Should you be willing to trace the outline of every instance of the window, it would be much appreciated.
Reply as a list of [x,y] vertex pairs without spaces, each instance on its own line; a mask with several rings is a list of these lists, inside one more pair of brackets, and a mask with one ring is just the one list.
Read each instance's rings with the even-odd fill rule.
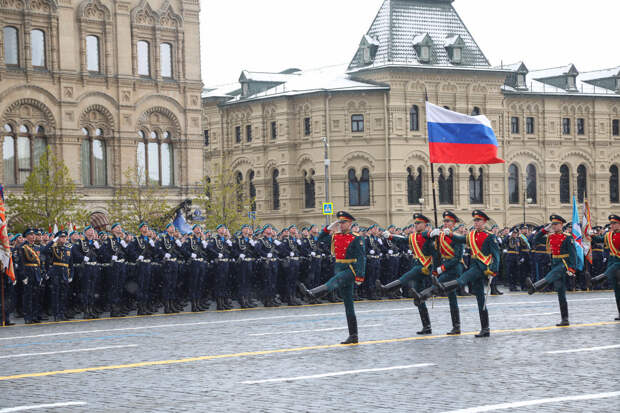
[[150,47],[148,42],[144,41],[137,41],[137,57],[138,75],[143,76],[150,76]]
[[582,163],[577,169],[577,194],[578,202],[582,203],[587,197],[587,168]]
[[17,131],[11,124],[4,124],[3,154],[4,180],[8,185],[23,185],[32,171],[32,170],[45,151],[47,145],[44,127],[38,126],[33,134],[30,128],[25,125],[21,125]]
[[424,62],[428,62],[430,59],[430,47],[428,46],[421,46],[420,51],[420,60]]
[[86,48],[87,70],[90,72],[95,72],[99,73],[100,71],[99,38],[96,36],[90,35],[86,37]]
[[610,195],[610,203],[620,203],[620,196],[619,189],[620,185],[619,176],[619,171],[618,166],[612,165],[610,168],[610,179],[609,183]]
[[237,211],[241,211],[242,206],[243,202],[243,175],[241,172],[237,172],[235,177],[236,189],[237,195],[236,193],[237,203]]
[[138,143],[137,154],[137,160],[139,176],[142,184],[153,184],[163,186],[172,186],[174,182],[173,171],[173,163],[172,134],[168,131],[161,133],[154,131],[147,133],[141,130],[137,132],[142,141]]
[[526,133],[529,134],[534,134],[535,129],[534,124],[535,126],[535,122],[533,117],[527,117],[526,120]]
[[479,107],[475,106],[474,106],[472,110],[472,116],[477,116],[481,114],[481,111]]
[[273,210],[279,210],[280,208],[280,195],[279,184],[278,179],[279,173],[278,169],[274,169],[272,176],[272,190],[273,206]]
[[568,135],[571,133],[571,129],[570,120],[569,118],[563,118],[562,121],[562,132],[564,135]]
[[81,147],[82,183],[85,186],[107,186],[106,149],[105,141],[103,139],[103,130],[99,128],[93,131],[87,128],[82,128],[83,139]]
[[315,199],[315,187],[314,174],[314,170],[311,170],[310,173],[304,171],[304,200],[305,200],[304,204],[306,209],[313,208],[316,206]]
[[351,131],[354,132],[363,132],[364,130],[364,116],[362,115],[352,115],[351,120]]
[[361,177],[358,179],[354,169],[350,169],[348,173],[349,191],[349,206],[370,206],[370,190],[369,183],[370,185],[369,171],[366,167],[362,169]]
[[509,201],[510,204],[519,204],[519,172],[517,164],[511,164],[508,171],[509,173],[508,181]]
[[241,126],[236,126],[235,129],[235,143],[241,143]]
[[40,68],[45,68],[46,64],[45,53],[45,36],[43,31],[38,29],[31,30],[31,63],[33,67]]
[[560,183],[559,181],[560,189],[560,203],[565,204],[570,203],[570,172],[568,166],[565,164],[560,167]]
[[537,204],[537,170],[535,164],[529,164],[526,169],[526,192],[527,198],[531,199],[533,204]]
[[525,88],[526,86],[526,75],[522,73],[518,73],[520,74],[517,74],[517,87],[521,88]]
[[204,137],[204,144],[205,146],[209,146],[209,130],[205,130],[203,131]]
[[620,121],[619,119],[616,119],[612,120],[612,135],[615,136],[619,136],[620,134]]
[[271,124],[271,139],[274,139],[274,141],[277,137],[277,123],[274,121],[272,121]]
[[172,47],[170,43],[160,43],[160,62],[161,78],[172,78],[173,74],[172,67]]
[[8,26],[4,28],[3,32],[4,48],[4,63],[7,65],[19,65],[19,58],[18,35],[18,30],[14,27]]
[[585,119],[582,118],[578,118],[577,121],[577,134],[580,135],[584,135],[585,133]]
[[470,204],[483,204],[483,169],[479,168],[477,172],[473,168],[469,168],[469,173],[470,171],[469,182]]
[[454,172],[453,168],[448,168],[447,170],[440,166],[439,171],[439,177],[438,181],[439,187],[439,204],[453,204],[454,202],[453,192],[454,182]]
[[416,205],[420,204],[420,198],[422,198],[422,169],[423,168],[419,167],[415,170],[409,166],[407,169],[408,174],[407,179],[407,197],[409,205]]
[[511,133],[514,134],[518,134],[519,132],[519,117],[511,117]]
[[247,142],[251,142],[252,140],[252,126],[250,125],[246,125],[246,140]]
[[452,49],[452,62],[457,64],[460,63],[461,63],[462,57],[462,48],[458,47],[456,47]]
[[576,87],[576,80],[575,76],[568,76],[567,79],[567,88],[570,89],[575,89]]
[[304,136],[310,136],[311,134],[311,118],[309,117],[305,117],[304,120]]
[[254,182],[255,175],[254,171],[251,170],[248,174],[249,190],[249,195],[251,202],[251,206],[250,204],[251,211],[256,211],[256,201],[255,203],[256,195],[256,188]]
[[417,105],[413,105],[410,110],[410,131],[418,131],[419,129],[419,109]]

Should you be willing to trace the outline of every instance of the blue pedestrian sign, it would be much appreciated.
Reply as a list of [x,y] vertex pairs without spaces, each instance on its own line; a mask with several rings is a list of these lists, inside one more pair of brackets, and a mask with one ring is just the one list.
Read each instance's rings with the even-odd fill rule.
[[323,215],[333,215],[333,203],[324,203],[322,204],[323,208]]

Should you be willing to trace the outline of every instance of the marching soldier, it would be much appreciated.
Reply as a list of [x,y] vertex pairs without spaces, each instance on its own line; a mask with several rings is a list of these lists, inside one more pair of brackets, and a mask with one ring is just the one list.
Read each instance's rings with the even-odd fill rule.
[[458,279],[444,283],[433,277],[432,281],[440,290],[446,293],[455,289],[459,286],[463,286],[471,282],[472,284],[472,292],[476,295],[481,325],[481,332],[474,337],[490,337],[490,332],[488,310],[486,307],[486,302],[484,284],[489,276],[494,277],[497,275],[500,263],[500,255],[497,241],[494,235],[484,229],[489,218],[482,210],[474,210],[472,214],[474,221],[474,229],[467,234],[467,245],[470,249],[471,253],[471,263],[468,270],[463,273]]
[[41,253],[47,257],[50,264],[49,274],[51,281],[51,295],[52,313],[54,317],[54,321],[66,321],[67,319],[65,315],[69,283],[72,281],[71,270],[71,245],[66,243],[67,239],[67,232],[63,230],[56,233],[54,240],[41,249]]
[[619,315],[615,318],[616,322],[620,320],[620,216],[613,214],[609,216],[610,226],[610,230],[603,236],[594,236],[593,241],[601,242],[601,238],[604,243],[605,247],[609,249],[609,257],[606,271],[592,279],[592,283],[599,283],[607,278],[612,285],[614,290],[617,307]]
[[353,293],[353,284],[361,285],[364,281],[366,257],[364,241],[362,237],[349,231],[352,223],[355,219],[352,215],[344,211],[339,211],[336,216],[339,219],[323,229],[319,237],[320,240],[327,240],[331,237],[331,248],[336,259],[335,274],[328,282],[309,291],[301,282],[299,285],[300,289],[307,297],[316,298],[321,294],[340,289],[344,302],[349,332],[349,337],[342,344],[358,344],[358,337],[357,320],[354,312]]
[[[376,280],[377,288],[385,292],[398,287],[404,286],[408,286],[410,281],[414,282],[414,290],[421,290],[423,285],[424,278],[430,275],[432,270],[436,251],[433,245],[429,232],[425,231],[426,225],[430,220],[425,216],[416,212],[413,216],[416,233],[404,237],[392,234],[387,231],[383,234],[389,241],[393,242],[403,249],[409,249],[413,251],[415,258],[413,267],[398,279],[384,286],[380,282],[380,280]],[[425,302],[421,302],[415,301],[418,308],[423,328],[416,334],[432,334],[430,317]]]
[[576,254],[572,236],[563,232],[563,225],[567,221],[559,215],[550,215],[551,223],[538,232],[535,238],[535,244],[538,244],[545,234],[549,234],[547,238],[547,250],[552,253],[551,269],[544,278],[534,283],[529,279],[527,280],[528,288],[528,294],[532,294],[543,289],[547,284],[553,284],[557,292],[558,296],[561,315],[561,321],[557,326],[569,326],[568,309],[566,298],[566,276],[575,277],[575,270]]

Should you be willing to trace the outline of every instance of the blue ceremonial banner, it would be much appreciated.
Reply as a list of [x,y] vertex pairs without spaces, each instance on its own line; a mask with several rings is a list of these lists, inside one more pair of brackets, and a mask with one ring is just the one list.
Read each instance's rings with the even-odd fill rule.
[[573,204],[572,227],[572,234],[576,251],[576,267],[575,269],[580,271],[584,269],[584,250],[582,242],[583,240],[583,236],[580,222],[580,218],[578,210],[575,196],[573,196]]
[[191,226],[187,223],[183,214],[180,209],[179,210],[175,219],[173,223],[176,229],[182,234],[187,234],[192,232],[192,230]]

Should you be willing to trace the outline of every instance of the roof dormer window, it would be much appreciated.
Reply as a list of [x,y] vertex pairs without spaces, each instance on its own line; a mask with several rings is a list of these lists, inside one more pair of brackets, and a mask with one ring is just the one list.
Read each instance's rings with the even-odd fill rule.
[[379,46],[379,42],[376,38],[369,35],[365,35],[360,43],[361,57],[362,63],[366,65],[374,63],[373,62]]
[[518,73],[517,76],[517,87],[520,88],[526,88],[526,74],[524,73]]
[[462,64],[462,59],[463,49],[465,45],[463,40],[460,35],[452,35],[447,37],[444,43],[444,47],[452,64]]
[[570,90],[576,90],[576,76],[567,76],[567,89]]
[[422,63],[429,63],[431,60],[431,49],[434,43],[428,33],[424,33],[415,36],[413,40],[413,45],[419,61]]
[[420,49],[420,59],[423,61],[428,62],[430,59],[430,47],[428,46],[421,46]]

